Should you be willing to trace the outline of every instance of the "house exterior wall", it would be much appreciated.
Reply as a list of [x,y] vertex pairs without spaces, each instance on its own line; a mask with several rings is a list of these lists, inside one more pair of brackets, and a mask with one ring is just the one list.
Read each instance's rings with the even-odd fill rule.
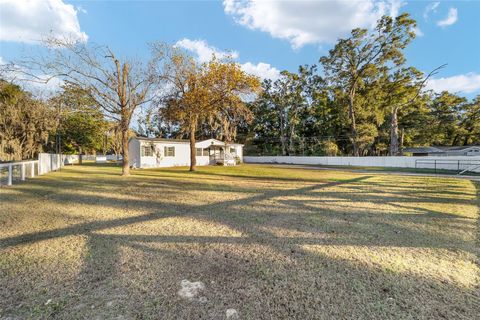
[[[188,166],[190,165],[190,157],[189,144],[185,143],[171,143],[159,142],[141,141],[141,146],[148,146],[153,144],[154,148],[154,156],[141,156],[141,168],[158,167]],[[165,147],[175,147],[175,156],[166,156],[164,152]]]
[[[190,146],[188,143],[162,142],[155,142],[139,140],[138,154],[141,155],[141,146],[149,146],[153,145],[154,151],[154,156],[139,156],[138,166],[136,167],[143,168],[167,167],[182,166],[190,166]],[[197,165],[201,166],[205,165],[209,165],[209,156],[197,156]],[[175,147],[175,156],[165,156],[165,147]]]
[[235,149],[236,154],[240,159],[241,162],[243,162],[243,146],[241,145],[233,145],[233,146]]
[[480,148],[473,148],[465,150],[466,151],[466,155],[469,156],[480,156]]
[[129,166],[138,167],[136,168],[140,167],[140,141],[133,138],[129,140]]
[[[130,161],[129,159],[130,166],[134,166],[138,168],[170,167],[179,166],[190,166],[190,146],[188,142],[168,141],[154,141],[132,138],[129,142]],[[212,141],[216,141],[216,143],[222,143],[221,141],[211,139],[202,141],[196,143],[196,147],[204,149],[208,148],[212,145]],[[210,156],[196,156],[196,161],[198,166],[210,165]],[[243,162],[243,146],[239,144],[234,144],[227,147],[235,148],[236,153],[241,159]],[[153,146],[153,156],[142,156],[142,146]],[[175,156],[166,156],[164,151],[165,147],[175,147]]]

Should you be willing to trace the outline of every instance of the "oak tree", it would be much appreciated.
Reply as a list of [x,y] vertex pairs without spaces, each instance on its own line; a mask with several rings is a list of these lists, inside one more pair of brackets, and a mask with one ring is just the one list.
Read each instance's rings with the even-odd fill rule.
[[229,59],[219,60],[214,57],[208,62],[200,64],[191,57],[178,50],[174,50],[165,68],[165,76],[168,82],[167,87],[168,91],[159,103],[160,111],[164,118],[179,125],[183,132],[188,133],[190,144],[190,171],[196,171],[196,154],[195,150],[196,132],[200,122],[208,122],[212,125],[220,124],[225,140],[231,140],[235,135],[237,122],[241,119],[250,120],[252,116],[251,112],[246,106],[246,102],[257,94],[260,89],[260,83],[257,77],[245,73],[238,64]]

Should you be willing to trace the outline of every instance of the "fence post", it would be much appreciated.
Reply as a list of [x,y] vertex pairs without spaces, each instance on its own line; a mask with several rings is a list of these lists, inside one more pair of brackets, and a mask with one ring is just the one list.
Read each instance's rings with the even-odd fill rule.
[[13,167],[12,164],[9,164],[8,169],[8,176],[7,185],[10,186],[12,185]]
[[25,181],[25,163],[22,163],[21,166],[21,180],[24,181]]
[[30,177],[32,178],[34,177],[35,163],[33,162],[31,162],[31,168]]

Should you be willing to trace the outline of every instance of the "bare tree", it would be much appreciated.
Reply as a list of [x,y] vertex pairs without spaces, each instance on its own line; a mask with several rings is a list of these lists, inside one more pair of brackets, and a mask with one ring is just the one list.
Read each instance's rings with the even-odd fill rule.
[[138,107],[152,100],[155,93],[155,89],[161,79],[161,71],[164,51],[159,49],[167,46],[156,46],[156,50],[152,51],[152,56],[148,62],[144,63],[139,60],[118,57],[108,46],[93,45],[62,39],[50,39],[45,41],[46,51],[41,54],[24,58],[12,65],[15,69],[9,71],[28,81],[47,82],[55,78],[59,79],[65,82],[74,84],[89,94],[105,113],[106,116],[116,121],[122,136],[122,146],[123,162],[122,175],[129,175],[128,133],[130,124],[133,114]]

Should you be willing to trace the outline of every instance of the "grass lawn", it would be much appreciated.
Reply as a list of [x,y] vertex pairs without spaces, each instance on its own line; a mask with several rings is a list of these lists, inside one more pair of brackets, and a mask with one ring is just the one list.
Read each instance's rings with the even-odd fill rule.
[[[480,186],[469,180],[436,177],[387,175],[337,170],[315,170],[257,165],[244,165],[236,167],[200,167],[197,173],[188,173],[185,168],[137,170],[129,178],[119,177],[120,167],[85,165],[70,167],[0,190],[0,319],[50,318],[71,319],[226,319],[226,309],[235,308],[242,319],[478,319],[480,312],[480,238],[479,205]],[[199,282],[189,296],[184,294],[190,282]]]

